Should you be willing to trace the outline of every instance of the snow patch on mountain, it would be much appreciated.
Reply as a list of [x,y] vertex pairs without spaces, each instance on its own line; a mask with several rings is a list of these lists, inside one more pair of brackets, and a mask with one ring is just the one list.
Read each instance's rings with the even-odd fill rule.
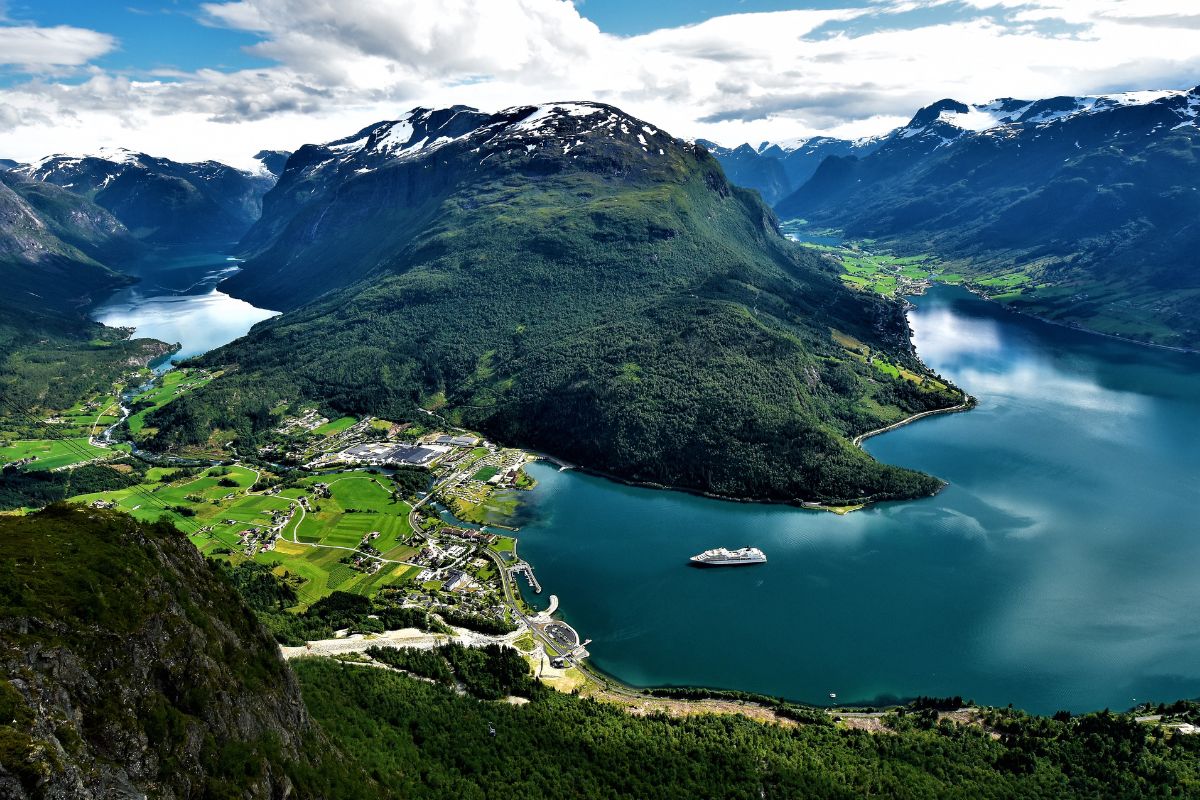
[[938,121],[970,132],[979,132],[1002,124],[995,111],[987,106],[971,106],[965,114],[948,110],[940,112]]

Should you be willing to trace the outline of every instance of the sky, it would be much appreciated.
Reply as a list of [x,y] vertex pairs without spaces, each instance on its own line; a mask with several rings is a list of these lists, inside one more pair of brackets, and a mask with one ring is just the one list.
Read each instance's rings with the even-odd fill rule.
[[460,103],[487,110],[558,100],[596,100],[611,103],[678,136],[705,138],[729,145],[823,134],[851,138],[882,133],[906,122],[919,107],[949,96],[966,102],[1196,86],[1200,81],[1200,0],[583,0],[53,0],[0,0],[0,156],[28,162],[53,153],[82,153],[116,145],[189,162],[211,158],[246,167],[259,149],[294,149],[305,143],[333,140],[417,106],[433,107]]

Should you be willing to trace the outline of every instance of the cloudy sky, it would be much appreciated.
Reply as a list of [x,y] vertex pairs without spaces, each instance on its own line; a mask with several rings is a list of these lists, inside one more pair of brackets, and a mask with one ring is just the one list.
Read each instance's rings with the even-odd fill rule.
[[413,107],[463,103],[488,110],[549,100],[595,99],[613,103],[680,136],[709,138],[727,144],[826,133],[851,137],[882,132],[906,121],[918,107],[946,96],[974,103],[1004,96],[1029,98],[1159,88],[1187,88],[1200,83],[1200,0],[582,0],[256,0],[218,1],[0,0],[0,156],[29,161],[52,152],[88,152],[107,146],[125,146],[183,160],[214,158],[245,166],[260,148],[293,149],[306,142],[334,139]]

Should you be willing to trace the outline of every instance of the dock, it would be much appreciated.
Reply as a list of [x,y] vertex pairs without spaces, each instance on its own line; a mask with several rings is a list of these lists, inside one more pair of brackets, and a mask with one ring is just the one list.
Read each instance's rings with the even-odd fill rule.
[[516,566],[510,568],[510,573],[514,575],[520,574],[524,576],[535,593],[540,594],[542,591],[542,587],[536,578],[530,565],[526,562],[522,562]]

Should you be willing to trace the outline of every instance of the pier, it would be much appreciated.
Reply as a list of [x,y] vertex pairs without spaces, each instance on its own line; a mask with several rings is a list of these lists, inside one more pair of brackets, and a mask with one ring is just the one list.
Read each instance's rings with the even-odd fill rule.
[[524,576],[535,593],[540,594],[542,591],[542,587],[536,578],[530,565],[526,562],[522,562],[510,569],[511,574],[515,575],[520,574]]

